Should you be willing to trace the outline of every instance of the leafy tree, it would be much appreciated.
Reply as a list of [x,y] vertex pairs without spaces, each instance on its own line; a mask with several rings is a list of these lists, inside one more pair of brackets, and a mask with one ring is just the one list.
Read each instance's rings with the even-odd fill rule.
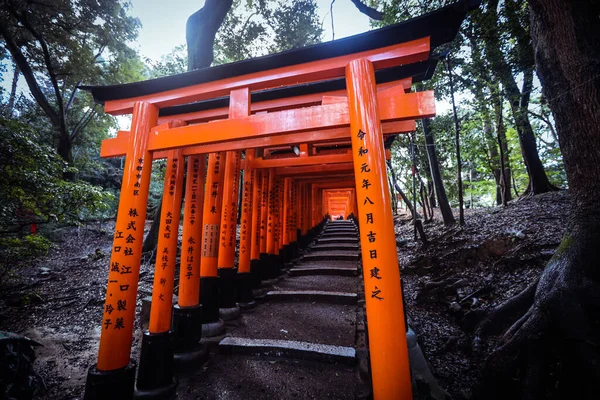
[[[90,84],[117,83],[140,79],[141,64],[135,52],[125,44],[135,39],[140,25],[138,20],[127,15],[130,3],[117,0],[85,0],[76,2],[67,0],[45,1],[6,0],[0,5],[0,35],[3,47],[9,52],[16,66],[25,80],[32,96],[48,121],[55,136],[55,145],[58,153],[68,164],[73,165],[73,145],[82,135],[86,127],[96,116],[98,110],[89,97],[79,95],[78,88],[83,81]],[[65,175],[69,179],[74,178],[74,170],[68,170]]]
[[240,0],[235,0],[231,11],[226,17],[221,28],[216,35],[215,48],[217,63],[227,63],[274,53],[315,44],[321,42],[323,30],[318,20],[317,5],[315,0],[304,0],[289,2],[281,0],[273,1],[252,1],[244,3]]
[[504,335],[499,346],[486,362],[479,398],[484,399],[526,398],[535,399],[595,399],[600,389],[599,351],[598,347],[600,304],[598,297],[600,282],[598,263],[600,244],[600,203],[597,198],[600,184],[598,125],[600,118],[600,77],[598,73],[600,66],[600,31],[597,21],[600,10],[600,1],[567,1],[529,0],[531,15],[531,28],[538,76],[542,85],[544,95],[553,114],[566,169],[570,196],[573,206],[562,242],[537,282],[521,294],[491,312],[491,319],[508,315],[516,321]]
[[48,146],[43,144],[36,130],[27,124],[13,120],[0,118],[0,173],[3,177],[0,181],[0,234],[20,233],[22,228],[31,224],[58,222],[76,223],[105,210],[112,198],[99,187],[83,182],[73,182],[65,181],[60,177],[71,168]]

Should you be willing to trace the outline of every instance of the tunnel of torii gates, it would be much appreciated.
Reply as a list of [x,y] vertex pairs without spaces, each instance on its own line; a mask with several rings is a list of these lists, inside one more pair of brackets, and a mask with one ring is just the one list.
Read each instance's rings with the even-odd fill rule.
[[[131,129],[103,142],[101,157],[126,157],[110,264],[97,363],[89,369],[85,395],[87,399],[127,398],[161,392],[173,386],[173,360],[195,357],[201,336],[220,334],[224,328],[219,315],[232,315],[253,302],[252,289],[279,275],[283,262],[289,261],[323,226],[327,216],[353,217],[359,226],[373,393],[375,399],[411,399],[412,394],[402,297],[390,196],[386,179],[384,137],[414,131],[416,119],[435,116],[433,91],[410,92],[412,84],[431,78],[437,63],[434,50],[454,38],[466,14],[477,2],[464,0],[412,20],[359,35],[273,55],[137,83],[99,87],[86,87],[111,115],[132,114]],[[143,335],[136,385],[136,363],[130,359],[152,160],[167,159],[149,324]],[[180,222],[182,226],[177,304],[172,304]],[[240,213],[239,249],[236,253],[236,227]]]

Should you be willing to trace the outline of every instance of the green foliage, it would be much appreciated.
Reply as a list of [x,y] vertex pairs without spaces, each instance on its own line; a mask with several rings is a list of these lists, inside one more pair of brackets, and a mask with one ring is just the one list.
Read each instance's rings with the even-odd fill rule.
[[[142,80],[143,65],[136,53],[128,44],[136,38],[140,24],[138,20],[128,15],[130,1],[110,0],[80,1],[58,0],[50,2],[7,1],[0,4],[0,46],[11,54],[12,60],[24,77],[36,106],[21,104],[8,112],[23,118],[33,118],[44,142],[52,145],[63,159],[74,167],[74,147],[87,147],[104,138],[108,129],[115,126],[111,117],[98,117],[99,109],[88,94],[78,89],[81,84],[111,84]],[[73,176],[66,172],[72,181]]]
[[45,256],[51,248],[52,244],[48,239],[40,235],[27,235],[22,238],[7,237],[9,238],[0,238],[0,247],[3,251],[2,258],[10,258],[14,260],[20,260],[42,256]]
[[69,182],[62,179],[63,173],[71,168],[48,146],[43,144],[36,132],[28,125],[12,120],[0,119],[0,140],[3,145],[0,148],[0,173],[3,178],[0,182],[0,231],[18,232],[20,227],[33,223],[42,223],[52,221],[73,223],[95,216],[99,213],[106,211],[113,197],[99,187],[83,182]]
[[185,44],[176,46],[171,52],[166,55],[163,55],[159,61],[153,61],[149,59],[146,59],[146,63],[149,67],[146,73],[149,78],[155,78],[183,73],[187,71],[187,47]]
[[51,242],[47,239],[40,235],[27,235],[22,238],[14,237],[0,237],[0,284],[2,283],[7,274],[11,272],[17,262],[23,262],[36,257],[45,256],[51,248]]
[[306,46],[321,42],[323,28],[318,20],[317,5],[315,0],[302,0],[291,2],[281,0],[273,1],[246,1],[236,0],[216,36],[215,43],[215,64],[222,64]]
[[[461,133],[460,139],[463,164],[463,181],[466,203],[472,202],[472,206],[491,206],[495,204],[497,187],[494,173],[500,170],[500,157],[498,134],[502,137],[502,127],[506,132],[506,154],[505,165],[512,173],[513,195],[520,195],[527,187],[529,181],[522,155],[518,135],[506,93],[498,78],[499,71],[494,70],[494,57],[504,60],[509,64],[509,73],[521,85],[524,71],[530,71],[534,66],[529,34],[529,19],[527,3],[523,0],[483,1],[482,12],[473,11],[467,19],[450,49],[452,74],[454,80]],[[551,113],[540,94],[539,86],[531,90],[530,119],[537,140],[539,156],[552,183],[562,187],[566,187],[566,178]],[[457,205],[456,168],[453,121],[451,111],[438,114],[432,124],[441,171],[449,199],[453,205]],[[370,5],[385,13],[383,21],[372,21],[372,26],[381,27],[417,16],[444,6],[447,2],[437,1],[425,2],[413,0],[370,0]],[[448,73],[444,62],[439,62],[432,80],[425,83],[424,89],[434,89],[439,108],[449,108],[450,96]],[[427,160],[425,148],[417,149],[417,163],[424,181],[427,177]],[[395,161],[395,165],[402,168],[405,174],[410,172],[410,159]],[[484,12],[497,5],[498,17],[493,20],[484,17]],[[489,44],[491,33],[498,34],[497,53]],[[409,176],[403,178],[403,189],[411,189],[411,180]],[[409,156],[406,150],[394,155],[396,159]],[[498,125],[500,112],[503,125]],[[422,139],[417,139],[417,144],[422,146]],[[422,132],[418,131],[418,138],[422,138]],[[446,50],[437,48],[434,53]]]

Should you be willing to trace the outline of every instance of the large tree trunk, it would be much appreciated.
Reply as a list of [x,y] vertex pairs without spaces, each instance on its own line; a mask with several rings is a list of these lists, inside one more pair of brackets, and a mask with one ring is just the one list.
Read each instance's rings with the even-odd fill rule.
[[600,316],[600,205],[596,198],[600,187],[599,141],[600,111],[600,26],[597,19],[600,14],[600,1],[529,0],[531,15],[531,27],[538,75],[555,119],[569,185],[570,198],[574,205],[564,238],[556,253],[540,277],[531,308],[505,334],[503,343],[489,358],[485,367],[479,397],[489,399],[523,398],[530,399],[596,399],[600,390],[600,327],[598,323]]
[[[57,152],[69,166],[73,166],[73,143],[71,137],[64,124],[60,124],[63,126],[56,127],[58,134],[58,141]],[[63,173],[63,178],[66,180],[71,181],[75,180],[75,175],[72,171],[68,171]]]
[[204,6],[198,11],[190,16],[187,21],[186,28],[186,38],[188,53],[188,70],[194,70],[210,66],[214,58],[213,52],[215,36],[218,30],[223,22],[226,15],[232,6],[234,0],[206,0]]
[[440,170],[433,135],[431,131],[429,118],[424,118],[422,122],[425,139],[431,174],[434,184],[438,202],[443,219],[445,225],[451,225],[456,222],[454,217],[447,197]]
[[[499,0],[489,0],[481,26],[483,33],[486,53],[495,75],[502,84],[504,91],[509,102],[517,130],[523,158],[530,180],[526,193],[534,195],[558,189],[548,181],[548,179],[538,153],[534,133],[529,120],[528,109],[529,101],[533,80],[533,66],[526,69],[523,74],[523,91],[519,89],[511,68],[500,47],[501,41],[498,25],[499,18],[497,10]],[[521,62],[526,64],[531,56],[529,46],[520,46]]]

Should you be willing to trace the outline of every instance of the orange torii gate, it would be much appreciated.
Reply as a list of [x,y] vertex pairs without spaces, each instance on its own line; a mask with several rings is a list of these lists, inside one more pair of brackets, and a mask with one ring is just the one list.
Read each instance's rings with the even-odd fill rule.
[[[85,398],[133,397],[136,366],[130,359],[146,208],[153,159],[166,158],[167,164],[148,333],[144,331],[137,381],[138,395],[161,397],[174,392],[173,359],[199,356],[203,350],[197,345],[202,332],[209,334],[222,330],[218,317],[236,317],[238,303],[249,305],[252,299],[247,287],[238,297],[234,281],[248,282],[277,275],[282,250],[317,229],[327,211],[321,202],[325,189],[351,189],[347,199],[361,228],[361,241],[374,398],[407,399],[412,398],[399,274],[385,165],[384,135],[414,130],[414,119],[435,115],[433,92],[406,93],[412,82],[429,79],[436,64],[432,49],[453,39],[472,1],[464,0],[419,18],[360,35],[275,55],[134,84],[89,88],[97,101],[103,103],[105,112],[115,115],[132,114],[131,129],[103,142],[102,157],[126,156],[111,259],[97,364],[88,373]],[[186,185],[178,305],[172,304],[180,216],[184,179]],[[299,158],[280,158],[268,148],[298,145]],[[235,270],[236,218],[241,213],[239,263]],[[323,177],[315,168],[326,164],[329,175],[336,174],[337,183]],[[245,152],[243,187],[237,185],[242,166],[240,150]],[[350,144],[351,153],[324,147]],[[237,204],[237,190],[243,190],[241,211]]]

